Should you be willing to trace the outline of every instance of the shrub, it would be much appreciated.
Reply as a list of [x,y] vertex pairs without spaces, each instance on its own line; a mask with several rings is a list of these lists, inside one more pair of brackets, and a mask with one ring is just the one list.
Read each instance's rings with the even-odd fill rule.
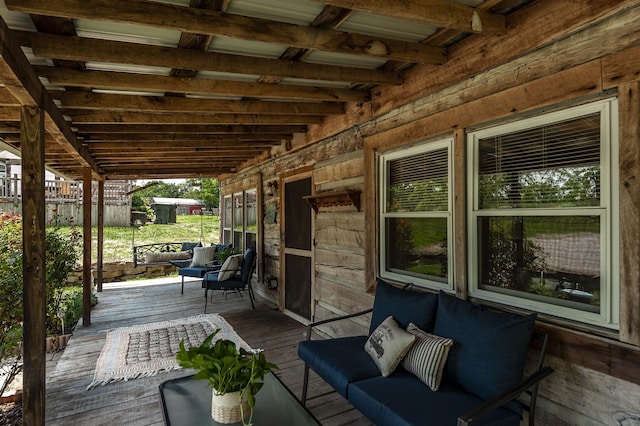
[[[22,217],[17,214],[0,213],[0,245],[3,249],[0,254],[0,367],[6,378],[0,385],[0,396],[4,392],[6,387],[22,369],[21,355],[23,304],[23,260]],[[61,234],[59,224],[61,220],[54,210],[53,218],[46,229],[45,238],[46,249],[45,254],[46,304],[46,329],[48,335],[56,335],[61,331],[59,314],[66,310],[64,289],[68,275],[76,266],[80,257],[78,244],[82,234],[73,226],[70,233]],[[69,218],[65,221],[72,222],[74,218]]]

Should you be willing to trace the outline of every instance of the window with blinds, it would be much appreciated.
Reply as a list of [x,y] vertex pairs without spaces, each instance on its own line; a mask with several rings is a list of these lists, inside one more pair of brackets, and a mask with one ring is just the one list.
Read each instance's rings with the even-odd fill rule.
[[579,118],[481,139],[478,141],[479,209],[510,208],[538,208],[580,206],[600,206],[600,174],[601,154],[600,113],[594,113]]
[[613,126],[617,109],[616,100],[605,100],[470,133],[468,137],[469,165],[474,169],[469,178],[469,240],[472,252],[469,258],[471,292],[473,296],[601,326],[616,328],[618,320],[616,313],[617,265],[613,260],[617,225],[612,221],[614,204],[612,195],[616,189],[611,173],[617,145],[616,132]]
[[381,158],[381,207],[380,238],[381,243],[380,264],[380,275],[386,278],[400,280],[410,280],[414,283],[435,288],[451,288],[451,262],[449,238],[451,234],[451,202],[450,185],[451,139],[422,144],[403,151],[385,154]]

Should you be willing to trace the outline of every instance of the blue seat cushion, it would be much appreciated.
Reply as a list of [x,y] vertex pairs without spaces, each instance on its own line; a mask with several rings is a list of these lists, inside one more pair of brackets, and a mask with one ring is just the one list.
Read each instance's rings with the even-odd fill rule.
[[208,267],[183,267],[178,270],[178,274],[184,276],[200,278],[204,277],[204,276],[207,272],[212,270],[212,268]]
[[246,282],[242,281],[238,275],[234,277],[223,281],[218,281],[218,272],[210,272],[205,274],[203,280],[202,284],[202,288],[206,288],[210,290],[227,290],[242,289],[246,286]]
[[485,399],[491,398],[518,384],[522,380],[524,367],[536,318],[535,314],[524,316],[489,311],[474,304],[440,292],[434,332],[437,335],[450,338],[454,341],[445,366],[445,377],[470,392]]
[[[477,407],[483,403],[483,399],[469,393],[452,383],[443,383],[438,391],[434,392],[417,378],[404,370],[399,369],[388,377],[376,377],[355,382],[349,386],[348,399],[355,407],[378,426],[435,425],[439,426],[456,425],[458,417]],[[479,419],[476,425],[484,425],[519,426],[521,416],[509,410],[499,408]]]
[[353,336],[323,340],[315,340],[303,341],[298,344],[298,356],[339,393],[346,398],[349,384],[354,381],[381,375],[380,371],[371,358],[363,349],[368,336]]
[[401,328],[406,329],[411,321],[421,329],[427,332],[431,333],[433,330],[438,300],[438,294],[414,291],[393,286],[378,278],[369,332],[370,335],[388,316],[393,316]]

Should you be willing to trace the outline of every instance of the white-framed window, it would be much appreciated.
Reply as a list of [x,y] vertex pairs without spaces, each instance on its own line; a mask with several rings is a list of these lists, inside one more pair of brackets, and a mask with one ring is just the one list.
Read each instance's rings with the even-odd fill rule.
[[382,154],[380,158],[380,219],[379,224],[380,258],[379,273],[381,277],[415,284],[433,288],[452,288],[453,279],[452,232],[452,156],[452,139],[448,138],[418,145],[399,151]]
[[468,133],[468,224],[470,294],[478,298],[523,308],[567,319],[615,329],[618,325],[618,274],[617,173],[617,100],[608,99]]
[[232,199],[231,194],[223,197],[223,236],[222,234],[224,244],[232,244],[233,242],[232,236],[233,228],[233,214]]
[[242,251],[244,247],[243,243],[244,229],[244,192],[233,193],[233,247],[237,250]]
[[258,213],[257,204],[257,189],[253,189],[245,192],[245,241],[244,248],[252,248],[256,249],[257,245],[257,232],[258,224],[257,217]]
[[252,188],[225,196],[223,199],[223,243],[232,245],[236,251],[240,252],[250,247],[256,248],[257,242],[258,215],[257,194],[257,190]]

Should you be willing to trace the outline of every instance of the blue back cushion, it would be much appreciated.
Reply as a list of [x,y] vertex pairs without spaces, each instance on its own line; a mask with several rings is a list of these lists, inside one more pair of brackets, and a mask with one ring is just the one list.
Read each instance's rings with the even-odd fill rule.
[[438,300],[438,295],[431,293],[413,291],[393,286],[378,278],[369,333],[370,334],[391,314],[401,327],[405,330],[411,321],[424,331],[431,332],[433,331],[435,316]]
[[243,283],[247,283],[249,279],[249,276],[252,271],[254,261],[256,257],[256,251],[252,248],[250,248],[245,251],[241,266],[240,279]]
[[487,310],[468,302],[440,292],[434,330],[434,334],[452,339],[454,344],[450,351],[445,367],[446,377],[466,390],[485,399],[491,398],[517,384],[521,381],[526,358],[535,324],[536,315],[519,316],[507,313],[500,313]]

